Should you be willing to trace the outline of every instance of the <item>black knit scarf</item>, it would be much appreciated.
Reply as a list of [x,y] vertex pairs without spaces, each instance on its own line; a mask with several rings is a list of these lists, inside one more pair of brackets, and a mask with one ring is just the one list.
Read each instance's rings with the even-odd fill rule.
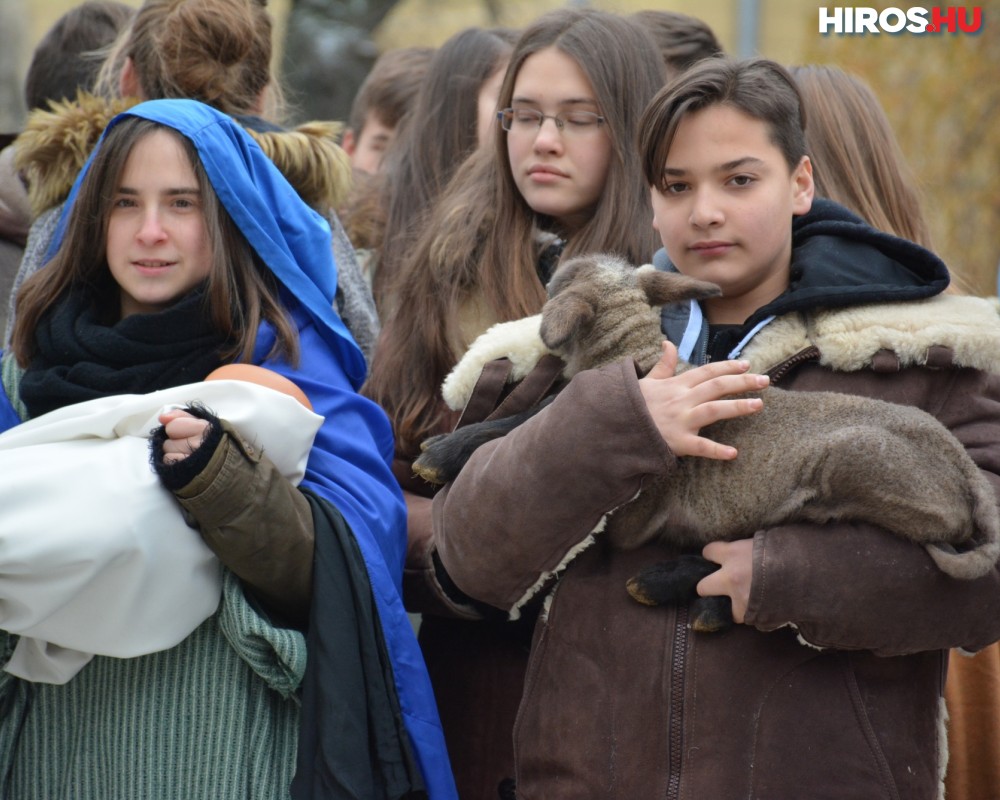
[[71,292],[42,318],[36,332],[37,351],[20,382],[21,398],[32,418],[70,404],[118,394],[144,393],[203,380],[207,374],[223,363],[220,352],[225,342],[210,326],[204,306],[204,292],[200,289],[190,293],[175,305],[159,313],[131,315],[111,326],[99,322],[90,301],[80,292]]

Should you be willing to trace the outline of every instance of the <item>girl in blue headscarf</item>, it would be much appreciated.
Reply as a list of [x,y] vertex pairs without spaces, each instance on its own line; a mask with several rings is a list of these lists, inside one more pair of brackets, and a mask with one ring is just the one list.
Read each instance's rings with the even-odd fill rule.
[[[151,465],[223,566],[222,600],[217,611],[175,647],[133,658],[94,657],[65,684],[42,683],[0,671],[2,796],[22,798],[330,798],[452,798],[456,796],[426,671],[399,596],[406,537],[405,507],[389,466],[394,451],[389,423],[377,406],[355,393],[366,372],[362,354],[333,309],[336,275],[327,222],[305,205],[251,138],[231,118],[192,100],[159,100],[140,104],[112,120],[70,195],[52,262],[22,287],[11,348],[2,360],[6,404],[0,399],[0,430],[65,407],[109,396],[146,393],[197,382],[222,365],[238,362],[262,365],[296,383],[322,418],[298,488],[229,423],[198,405],[163,413],[152,439]],[[0,631],[0,655],[5,663],[17,644],[15,635]]]

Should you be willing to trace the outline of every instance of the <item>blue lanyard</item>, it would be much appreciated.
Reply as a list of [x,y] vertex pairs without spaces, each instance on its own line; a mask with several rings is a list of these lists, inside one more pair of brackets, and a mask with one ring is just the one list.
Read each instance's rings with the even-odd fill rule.
[[743,338],[727,356],[727,359],[733,359],[738,358],[746,344],[765,326],[775,319],[775,314],[758,322]]
[[694,347],[701,332],[703,320],[703,314],[699,303],[693,299],[689,301],[690,308],[688,323],[678,348],[679,358],[683,361],[691,363],[691,358]]
[[[704,317],[699,303],[695,300],[689,300],[690,309],[688,322],[678,348],[680,359],[689,363],[695,346],[702,329]],[[760,330],[775,319],[774,314],[758,322],[728,354],[727,359],[737,359],[746,345]]]

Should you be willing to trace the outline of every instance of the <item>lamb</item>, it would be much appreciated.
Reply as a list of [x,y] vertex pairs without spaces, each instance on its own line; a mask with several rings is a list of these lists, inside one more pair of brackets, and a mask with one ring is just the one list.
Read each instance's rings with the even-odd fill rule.
[[[684,457],[669,475],[649,478],[636,498],[607,515],[602,533],[617,547],[631,549],[657,539],[681,548],[699,548],[711,540],[746,538],[763,528],[789,522],[865,521],[924,545],[939,568],[955,578],[972,579],[988,573],[1000,556],[1000,514],[993,488],[955,437],[931,415],[917,408],[832,392],[793,392],[770,386],[762,391],[764,409],[755,415],[717,422],[703,430],[704,436],[735,446],[740,454],[733,462]],[[548,286],[549,298],[540,316],[538,331],[544,346],[564,359],[566,377],[631,355],[643,373],[651,369],[662,353],[659,305],[717,295],[719,287],[679,275],[631,265],[610,255],[573,258],[558,269]],[[718,566],[695,555],[648,567],[629,581],[627,589],[636,600],[652,605],[692,600],[691,626],[697,630],[720,630],[732,624],[727,598],[697,598],[694,585]],[[434,483],[452,480],[479,444],[508,432],[522,417],[470,425],[428,440],[413,470]]]

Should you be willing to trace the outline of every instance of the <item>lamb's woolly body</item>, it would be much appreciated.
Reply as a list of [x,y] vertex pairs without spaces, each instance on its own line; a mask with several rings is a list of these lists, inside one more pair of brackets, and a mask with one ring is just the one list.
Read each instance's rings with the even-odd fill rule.
[[[605,533],[618,547],[633,548],[659,537],[678,545],[701,545],[716,538],[746,538],[762,528],[794,521],[826,522],[841,519],[867,521],[925,545],[941,569],[956,577],[975,578],[991,570],[1000,556],[1000,516],[992,487],[955,437],[932,416],[916,408],[832,392],[790,392],[771,387],[764,391],[764,411],[747,417],[719,422],[704,431],[705,436],[736,446],[741,456],[729,462],[695,458],[683,459],[668,476],[653,476],[636,499],[607,515]],[[637,354],[634,349],[609,347],[608,342],[645,342],[638,366],[647,370],[656,362],[647,345],[662,342],[658,313],[651,312],[650,280],[664,284],[655,291],[670,293],[668,283],[690,280],[670,273],[642,273],[612,257],[594,256],[574,259],[560,267],[549,286],[551,296],[541,316],[506,324],[504,342],[488,342],[494,327],[475,343],[452,375],[477,376],[486,360],[508,356],[515,365],[513,380],[526,374],[541,352],[552,351],[567,360],[567,374]],[[950,348],[957,365],[1000,373],[1000,331],[992,305],[974,298],[942,296],[923,301],[862,307],[851,310],[782,317],[760,332],[743,353],[756,371],[764,371],[812,345],[819,349],[822,364],[844,372],[865,368],[880,351],[893,351],[901,366],[933,364],[935,348]],[[457,409],[468,396],[455,389],[447,399]],[[525,349],[520,356],[506,349],[515,344]],[[476,380],[460,380],[469,393]],[[632,310],[622,307],[624,297],[631,297]]]
[[683,545],[702,545],[719,538],[747,538],[759,530],[793,521],[822,523],[839,520],[866,521],[925,545],[940,568],[957,578],[974,578],[990,572],[1000,555],[1000,517],[992,487],[955,437],[932,416],[916,408],[833,392],[798,393],[773,388],[763,391],[764,409],[749,417],[718,422],[702,431],[704,436],[734,445],[741,454],[733,461],[684,458],[668,476],[653,476],[638,499],[610,516],[606,533],[618,546],[632,549],[658,537]]

